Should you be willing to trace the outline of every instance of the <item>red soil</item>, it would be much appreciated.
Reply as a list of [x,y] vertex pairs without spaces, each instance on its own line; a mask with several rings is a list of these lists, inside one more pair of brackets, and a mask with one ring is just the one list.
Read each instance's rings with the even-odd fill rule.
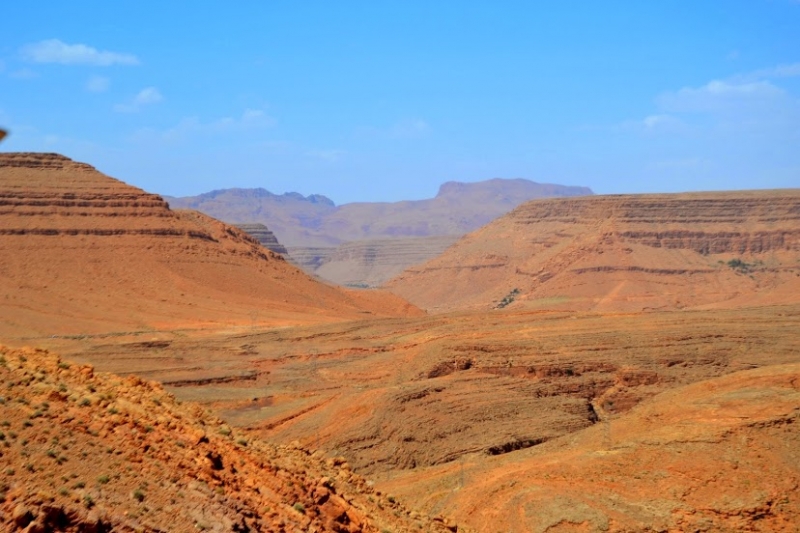
[[162,199],[108,177],[88,166],[54,154],[0,154],[0,294],[0,336],[10,337],[161,329],[215,327],[235,325],[280,325],[336,321],[371,316],[399,316],[420,312],[397,298],[350,292],[314,280],[240,231],[199,213],[189,211],[173,212]]
[[425,264],[411,268],[387,284],[393,292],[432,312],[466,308],[487,309],[503,306],[542,309],[610,311],[670,310],[703,306],[731,307],[795,302],[800,291],[800,190],[790,190],[648,195],[604,196],[531,201],[462,239],[437,258]]

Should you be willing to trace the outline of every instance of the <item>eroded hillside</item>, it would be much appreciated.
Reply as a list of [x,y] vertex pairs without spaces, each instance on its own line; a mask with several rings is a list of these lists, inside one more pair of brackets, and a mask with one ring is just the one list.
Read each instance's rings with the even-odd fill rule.
[[394,315],[416,312],[403,301],[344,291],[313,279],[241,231],[194,211],[174,211],[159,197],[103,175],[90,166],[55,154],[0,154],[0,298],[4,310],[0,321],[0,333],[8,338],[117,331],[143,331],[161,328],[302,323],[364,317],[364,313]]
[[438,258],[408,270],[387,284],[392,291],[429,311],[441,311],[470,308],[483,309],[512,306],[536,308],[611,311],[629,311],[690,308],[700,306],[737,306],[791,301],[800,290],[800,190],[785,190],[659,195],[629,195],[540,200],[526,203],[507,215],[463,238]]
[[580,433],[519,452],[485,460],[473,457],[462,463],[399,476],[384,486],[431,510],[449,512],[481,531],[537,532],[644,531],[795,532],[800,524],[800,429],[800,365],[792,364],[739,372],[669,391],[653,398],[619,418],[600,423]]
[[448,531],[445,519],[431,520],[378,493],[360,476],[353,473],[343,459],[329,460],[294,446],[268,445],[223,423],[200,406],[179,403],[159,385],[132,377],[122,378],[108,374],[96,374],[91,366],[72,364],[44,351],[32,349],[12,350],[0,346],[0,385],[4,392],[0,406],[0,523],[5,531],[88,531],[157,532],[168,531],[309,532]]

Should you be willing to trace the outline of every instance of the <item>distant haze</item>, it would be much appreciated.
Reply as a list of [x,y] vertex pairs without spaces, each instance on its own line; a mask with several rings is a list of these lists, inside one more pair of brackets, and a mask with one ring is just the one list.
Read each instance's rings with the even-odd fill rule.
[[360,202],[336,206],[333,201],[322,195],[304,196],[298,193],[273,194],[263,189],[238,189],[218,190],[192,197],[166,197],[172,207],[195,209],[229,223],[263,223],[274,232],[280,242],[287,246],[335,246],[344,242],[371,239],[423,237],[449,235],[461,235],[478,228],[526,201],[537,198],[589,195],[594,193],[590,188],[552,184],[542,184],[523,179],[494,179],[476,183],[446,182],[442,186],[434,199],[393,202]]
[[790,188],[800,186],[800,4],[797,0],[684,2],[464,2],[455,0],[382,2],[242,2],[230,5],[172,2],[29,2],[3,1],[4,26],[0,48],[0,128],[10,130],[2,150],[60,153],[90,163],[108,175],[160,195],[185,196],[234,187],[324,194],[338,204],[430,198],[444,181],[475,182],[495,177],[523,177],[540,182],[585,184],[599,194]]

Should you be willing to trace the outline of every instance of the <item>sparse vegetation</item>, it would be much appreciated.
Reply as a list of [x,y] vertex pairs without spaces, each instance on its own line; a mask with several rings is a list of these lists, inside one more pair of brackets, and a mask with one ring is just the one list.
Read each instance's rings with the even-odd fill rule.
[[730,260],[725,263],[730,268],[741,274],[750,274],[755,270],[757,266],[763,265],[763,262],[759,261],[755,261],[752,263],[748,263],[739,258],[735,258]]
[[522,292],[517,288],[515,288],[510,292],[497,304],[496,308],[501,309],[509,305],[514,301],[516,296]]

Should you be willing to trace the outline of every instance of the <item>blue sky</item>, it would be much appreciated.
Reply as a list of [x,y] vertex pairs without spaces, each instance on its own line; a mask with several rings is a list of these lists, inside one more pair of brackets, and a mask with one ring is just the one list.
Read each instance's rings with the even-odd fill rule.
[[43,2],[4,2],[0,24],[0,125],[12,131],[2,146],[3,151],[55,151],[94,165],[104,172],[155,193],[186,196],[224,187],[263,187],[276,192],[324,193],[338,203],[427,198],[446,180],[474,181],[501,177],[588,186],[601,193],[800,187],[800,0],[540,2],[402,1],[358,2]]

